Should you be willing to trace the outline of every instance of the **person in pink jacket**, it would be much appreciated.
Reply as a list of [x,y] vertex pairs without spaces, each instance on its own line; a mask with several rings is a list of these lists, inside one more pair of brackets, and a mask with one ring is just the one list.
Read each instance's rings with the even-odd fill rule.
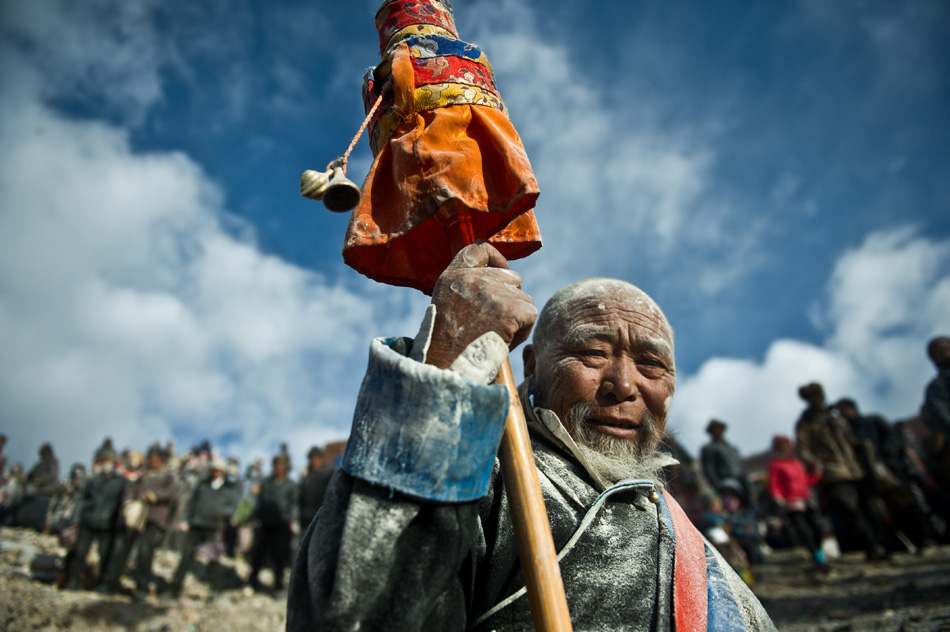
[[805,469],[803,462],[796,457],[793,443],[790,437],[777,435],[772,440],[772,453],[768,465],[768,488],[771,499],[784,514],[790,524],[794,541],[808,549],[818,570],[827,572],[828,564],[821,545],[824,532],[824,528],[815,509],[810,488],[820,479],[822,474],[820,470],[810,474]]

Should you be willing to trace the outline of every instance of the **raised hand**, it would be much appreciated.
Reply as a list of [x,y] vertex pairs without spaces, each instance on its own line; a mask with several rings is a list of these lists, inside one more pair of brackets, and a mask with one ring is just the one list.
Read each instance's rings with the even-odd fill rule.
[[459,252],[437,282],[432,294],[432,302],[437,309],[432,338],[426,358],[427,364],[447,369],[470,343],[489,331],[495,331],[512,349],[526,340],[537,317],[537,310],[530,296],[521,291],[521,276],[508,269],[507,260],[490,244],[483,242],[467,246]]

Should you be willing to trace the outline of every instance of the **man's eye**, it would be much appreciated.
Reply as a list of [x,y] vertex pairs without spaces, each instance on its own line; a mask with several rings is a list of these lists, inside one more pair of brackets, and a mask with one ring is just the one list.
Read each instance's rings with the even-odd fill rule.
[[607,356],[606,351],[598,349],[585,349],[580,352],[580,355],[587,357],[597,357],[602,358]]
[[651,370],[667,370],[666,363],[659,359],[650,357],[641,358],[636,361],[637,365]]

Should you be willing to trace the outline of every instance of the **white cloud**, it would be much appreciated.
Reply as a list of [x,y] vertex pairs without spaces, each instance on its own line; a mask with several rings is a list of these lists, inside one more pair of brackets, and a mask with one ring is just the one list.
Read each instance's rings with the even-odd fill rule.
[[95,104],[99,108],[130,121],[139,121],[149,107],[155,104],[162,96],[160,69],[167,53],[151,23],[151,13],[160,3],[149,0],[131,3],[117,3],[101,0],[78,3],[61,0],[36,0],[34,1],[5,3],[3,11],[3,25],[0,32],[30,52],[31,60],[43,73],[42,96],[55,98],[66,96]]
[[[52,441],[64,467],[74,461],[88,461],[95,446],[108,434],[118,446],[142,449],[153,440],[229,437],[222,449],[245,458],[270,455],[278,443],[289,440],[298,464],[311,444],[339,439],[346,434],[369,338],[383,327],[377,321],[397,323],[417,307],[415,298],[400,298],[374,287],[362,295],[259,250],[249,229],[227,215],[222,194],[193,160],[180,152],[136,152],[125,129],[104,122],[68,119],[45,104],[46,84],[60,75],[23,52],[5,45],[2,56],[18,98],[4,104],[0,117],[0,427],[10,438],[8,452],[30,464],[40,442]],[[117,70],[105,75],[142,108],[155,97]],[[100,53],[87,51],[76,63],[87,69],[100,61]],[[62,23],[42,29],[43,38],[54,38]],[[23,20],[36,30],[37,15]]]
[[837,262],[827,288],[829,299],[828,317],[836,326],[830,345],[851,352],[855,361],[868,370],[875,370],[874,343],[883,338],[911,336],[918,339],[946,322],[947,306],[946,286],[950,279],[940,279],[950,258],[947,241],[932,241],[920,236],[912,228],[882,231],[869,235],[860,247],[846,251]]
[[823,383],[829,399],[852,396],[863,410],[880,412],[895,420],[917,414],[924,387],[933,373],[924,351],[928,338],[948,328],[946,316],[950,311],[950,240],[932,240],[907,227],[871,233],[860,246],[843,252],[828,280],[823,310],[830,333],[821,346],[793,340],[773,341],[762,360],[715,358],[707,360],[695,374],[681,379],[671,415],[671,426],[694,452],[705,439],[703,430],[710,417],[722,418],[730,424],[729,438],[748,454],[766,449],[773,434],[793,434],[794,424],[803,406],[796,389],[811,380]]
[[705,362],[695,374],[680,380],[670,417],[670,427],[694,454],[706,439],[704,429],[709,420],[714,417],[725,421],[729,424],[728,438],[747,454],[762,451],[768,447],[770,438],[775,434],[790,434],[801,408],[796,388],[810,381],[823,382],[829,395],[840,394],[859,381],[859,377],[847,360],[825,349],[793,340],[779,340],[772,343],[761,362],[735,358],[713,358]]

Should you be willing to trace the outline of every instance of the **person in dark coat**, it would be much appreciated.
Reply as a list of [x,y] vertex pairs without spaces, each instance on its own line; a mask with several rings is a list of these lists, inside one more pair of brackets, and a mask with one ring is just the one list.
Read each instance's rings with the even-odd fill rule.
[[58,460],[55,458],[51,444],[46,443],[41,446],[39,452],[40,460],[35,464],[28,474],[27,478],[27,482],[32,488],[33,495],[46,495],[51,496],[57,492],[59,468]]
[[87,481],[87,474],[85,466],[81,463],[76,463],[71,467],[69,477],[61,482],[49,505],[44,533],[59,535],[70,525],[78,522],[81,495]]
[[7,472],[8,458],[5,449],[7,439],[6,435],[0,434],[0,483],[6,478]]
[[119,510],[129,484],[127,480],[116,472],[117,453],[110,449],[100,449],[95,456],[93,467],[93,475],[83,487],[77,512],[79,529],[75,549],[68,557],[66,568],[68,577],[64,585],[66,589],[79,589],[86,564],[86,559],[93,541],[98,541],[100,575],[104,575],[109,566],[118,525]]
[[152,566],[155,550],[163,540],[172,509],[171,504],[178,494],[180,485],[177,474],[166,467],[170,455],[166,449],[156,444],[146,453],[147,469],[143,475],[126,488],[124,503],[136,500],[145,503],[146,521],[143,532],[121,527],[115,546],[115,554],[104,581],[105,590],[116,592],[119,587],[119,578],[124,571],[132,546],[138,543],[138,550],[134,577],[136,584],[136,597],[144,597],[152,577]]
[[[193,568],[195,551],[199,545],[220,536],[222,547],[224,530],[236,508],[240,495],[240,491],[237,485],[226,478],[227,463],[220,459],[214,459],[211,463],[208,476],[197,485],[186,505],[177,528],[187,534],[182,554],[171,584],[170,592],[173,597],[180,596],[187,572]],[[218,565],[216,557],[208,562],[212,569]],[[213,573],[208,574],[213,577]]]
[[798,454],[812,472],[822,471],[819,487],[822,507],[831,520],[839,544],[843,550],[864,550],[868,560],[879,560],[889,556],[880,536],[880,511],[862,489],[865,474],[855,450],[856,440],[848,423],[827,406],[823,386],[813,382],[799,388],[799,395],[808,405],[795,425]]
[[944,491],[950,491],[950,336],[937,336],[930,340],[927,347],[928,355],[937,370],[937,375],[927,384],[922,413],[931,431],[932,438],[930,452],[936,462],[938,470],[935,475]]
[[748,502],[750,489],[746,468],[737,448],[725,440],[724,436],[727,426],[724,422],[713,418],[708,424],[706,431],[712,439],[701,448],[700,458],[704,475],[711,486],[721,495],[725,492],[724,484],[728,481],[733,484],[738,483],[741,497]]
[[287,477],[290,467],[289,457],[283,452],[273,459],[273,474],[262,481],[252,521],[258,526],[252,556],[252,565],[249,583],[256,591],[261,589],[258,575],[263,566],[265,557],[269,555],[273,565],[274,577],[274,589],[279,591],[284,589],[284,574],[290,563],[292,535],[299,532],[299,496],[298,485]]
[[[912,474],[912,470],[906,451],[906,442],[902,433],[881,416],[874,414],[861,414],[854,399],[844,398],[836,403],[835,408],[850,425],[859,444],[858,454],[867,474],[863,487],[865,496],[877,496],[884,502],[892,519],[893,526],[905,534],[918,549],[929,547],[934,543],[929,517],[930,511],[923,494]],[[885,535],[893,536],[890,529],[885,529]]]
[[944,336],[936,336],[927,344],[928,355],[938,372],[936,376],[929,382],[925,394],[924,408],[928,424],[935,430],[945,437],[950,438],[950,337]]
[[38,530],[43,530],[46,525],[46,519],[50,503],[59,486],[59,465],[50,443],[44,443],[39,450],[39,460],[28,473],[26,483],[25,497],[17,509],[14,520],[14,525],[28,527]]
[[871,473],[875,468],[882,465],[890,469],[889,462],[893,463],[894,457],[900,449],[898,438],[890,423],[881,416],[874,414],[862,414],[854,400],[850,398],[842,398],[834,405],[834,409],[847,421],[854,435],[857,455],[860,463],[867,473]]
[[301,528],[305,529],[310,523],[323,503],[330,480],[334,472],[334,468],[326,466],[324,450],[314,445],[308,453],[308,468],[300,484],[300,509],[299,518]]

